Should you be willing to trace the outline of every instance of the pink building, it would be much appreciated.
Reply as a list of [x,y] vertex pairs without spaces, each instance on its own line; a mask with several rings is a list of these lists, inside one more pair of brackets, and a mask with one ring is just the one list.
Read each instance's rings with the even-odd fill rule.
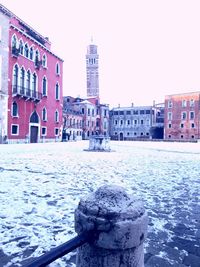
[[164,131],[164,139],[169,140],[186,140],[184,141],[193,140],[200,140],[200,92],[192,92],[188,93],[169,95],[165,97],[165,117],[164,122],[165,120]]
[[7,47],[8,49],[8,86],[4,90],[7,94],[7,110],[4,115],[7,116],[7,131],[3,130],[6,134],[7,142],[11,143],[18,142],[32,142],[32,143],[57,140],[60,138],[62,123],[62,84],[63,60],[56,55],[51,50],[51,44],[47,38],[41,35],[3,6],[0,4],[0,13],[9,18],[9,30]]

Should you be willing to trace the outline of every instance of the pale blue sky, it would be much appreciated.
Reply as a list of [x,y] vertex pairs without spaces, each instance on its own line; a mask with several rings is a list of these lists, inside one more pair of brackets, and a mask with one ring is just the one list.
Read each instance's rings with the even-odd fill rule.
[[30,1],[22,0],[1,0],[2,4],[44,36],[48,36],[52,44],[52,50],[64,59],[64,95],[81,96],[86,96],[86,70],[85,57],[87,45],[90,43],[91,35],[98,46],[99,58],[100,94],[102,102],[109,103],[111,107],[121,104],[121,106],[129,106],[132,102],[136,105],[151,105],[154,99],[157,103],[164,101],[164,96],[168,94],[195,91],[200,91],[200,18],[199,14],[200,6],[200,0],[140,0],[59,0],[55,1],[39,0]]

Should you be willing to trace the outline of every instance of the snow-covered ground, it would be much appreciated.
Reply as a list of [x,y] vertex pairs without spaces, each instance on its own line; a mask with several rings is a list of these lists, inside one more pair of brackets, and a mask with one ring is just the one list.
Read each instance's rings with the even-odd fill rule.
[[[162,266],[165,262],[166,266],[200,266],[200,143],[137,142],[111,142],[111,148],[115,152],[87,152],[83,150],[89,146],[88,141],[40,144],[24,144],[0,145],[0,250],[0,266],[20,266],[30,258],[38,256],[54,247],[65,242],[74,236],[74,211],[81,197],[95,190],[100,186],[106,184],[116,184],[122,186],[131,194],[135,195],[143,200],[149,215],[149,222],[148,237],[145,243],[145,266]],[[58,260],[50,266],[73,266],[73,252],[62,259]]]

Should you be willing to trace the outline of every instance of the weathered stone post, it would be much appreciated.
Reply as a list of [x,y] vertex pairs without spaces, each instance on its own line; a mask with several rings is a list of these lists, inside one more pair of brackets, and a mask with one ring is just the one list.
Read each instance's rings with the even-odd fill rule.
[[96,192],[90,194],[87,198],[80,201],[78,207],[75,212],[75,229],[78,234],[82,233],[84,231],[95,230],[95,238],[89,242],[80,247],[77,252],[77,256],[76,267],[144,267],[144,256],[143,243],[147,235],[148,217],[142,202],[130,195],[128,195],[122,187],[110,185],[101,186]]

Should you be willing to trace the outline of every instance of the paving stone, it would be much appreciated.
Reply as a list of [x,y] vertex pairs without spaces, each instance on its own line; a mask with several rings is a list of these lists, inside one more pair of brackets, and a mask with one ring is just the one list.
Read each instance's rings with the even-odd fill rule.
[[196,267],[200,267],[200,257],[196,256],[192,254],[190,254],[184,258],[183,264],[187,265],[185,266]]
[[152,256],[152,258],[151,256],[147,262],[146,261],[145,267],[169,267],[174,266],[165,259],[161,258],[157,256]]

